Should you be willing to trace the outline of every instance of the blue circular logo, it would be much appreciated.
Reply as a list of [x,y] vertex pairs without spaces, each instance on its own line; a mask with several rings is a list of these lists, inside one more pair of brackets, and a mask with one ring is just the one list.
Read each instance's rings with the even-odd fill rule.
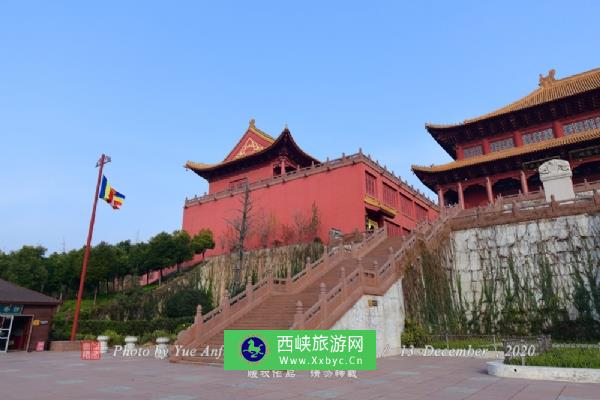
[[250,337],[245,339],[241,346],[241,354],[247,361],[252,362],[257,362],[261,360],[265,356],[266,352],[266,346],[263,340],[257,337]]

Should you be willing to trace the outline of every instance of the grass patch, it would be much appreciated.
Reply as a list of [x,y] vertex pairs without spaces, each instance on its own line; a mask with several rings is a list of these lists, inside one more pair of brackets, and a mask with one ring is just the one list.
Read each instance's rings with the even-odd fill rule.
[[[108,304],[114,300],[115,294],[112,294],[107,296],[105,295],[97,297],[95,307],[93,299],[82,299],[80,313],[85,315],[89,315],[94,308],[98,308],[100,306]],[[76,304],[76,299],[72,299],[70,300],[63,300],[63,302],[60,306],[54,318],[59,319],[64,319],[68,315],[69,317],[73,315],[75,310]]]
[[[552,367],[575,368],[593,368],[600,369],[600,349],[596,348],[557,348],[538,355],[525,357],[525,365],[530,366],[543,366]],[[521,365],[521,358],[514,358],[504,363],[512,365]]]

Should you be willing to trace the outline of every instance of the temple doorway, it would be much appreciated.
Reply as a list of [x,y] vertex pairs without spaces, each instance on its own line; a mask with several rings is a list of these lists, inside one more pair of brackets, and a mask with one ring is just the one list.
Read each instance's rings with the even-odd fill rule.
[[480,206],[485,206],[489,203],[487,195],[487,191],[485,187],[478,184],[474,184],[466,188],[463,193],[464,196],[465,208],[472,208]]
[[459,203],[458,194],[455,190],[452,189],[448,189],[444,194],[444,200],[445,206],[453,206]]
[[600,161],[592,161],[581,164],[572,170],[573,176],[573,184],[578,184],[583,183],[585,179],[589,182],[600,181]]
[[498,181],[494,183],[492,188],[493,192],[496,196],[500,195],[503,197],[515,195],[519,194],[521,189],[521,185],[519,180],[514,178],[505,178]]

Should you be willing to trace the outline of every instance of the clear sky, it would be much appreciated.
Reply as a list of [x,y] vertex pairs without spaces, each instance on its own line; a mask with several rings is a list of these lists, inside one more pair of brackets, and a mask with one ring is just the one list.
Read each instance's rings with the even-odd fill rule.
[[86,236],[97,172],[93,165],[103,151],[114,159],[105,169],[110,182],[128,198],[119,212],[99,202],[94,241],[145,240],[162,230],[171,231],[181,227],[183,199],[208,190],[204,180],[182,167],[186,160],[212,163],[223,159],[246,129],[251,117],[262,130],[276,137],[287,123],[300,146],[317,158],[336,157],[362,149],[413,184],[427,191],[410,171],[410,164],[442,163],[450,160],[424,129],[425,122],[450,123],[489,112],[536,89],[539,75],[555,67],[558,78],[599,67],[598,32],[600,1],[571,1],[431,2],[425,1],[349,2],[219,1],[109,1],[97,2],[26,1],[0,2],[0,250],[9,251],[26,244],[40,244],[53,251],[83,246]]

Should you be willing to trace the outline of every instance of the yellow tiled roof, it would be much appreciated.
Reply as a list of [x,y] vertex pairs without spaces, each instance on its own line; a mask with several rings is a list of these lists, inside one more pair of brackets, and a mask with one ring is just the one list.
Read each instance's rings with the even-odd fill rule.
[[592,70],[561,79],[554,79],[554,70],[550,71],[548,76],[544,77],[540,76],[540,87],[526,96],[493,112],[485,114],[481,116],[465,120],[461,123],[453,124],[426,124],[426,128],[447,128],[456,127],[479,121],[542,104],[557,100],[588,91],[600,88],[600,68]]
[[430,173],[443,172],[492,161],[509,158],[514,156],[521,155],[543,150],[559,147],[570,144],[577,143],[600,138],[600,129],[595,129],[589,131],[526,145],[512,148],[496,152],[489,153],[478,156],[463,159],[444,164],[433,166],[423,166],[413,165],[411,170],[421,172]]
[[[203,163],[188,161],[185,163],[184,167],[197,171],[201,171],[224,165],[241,158],[247,157],[249,155],[245,155],[234,159],[211,164],[207,163]],[[274,138],[265,132],[256,127],[254,119],[250,119],[248,131],[249,130],[255,133],[270,143],[266,148],[270,146],[275,142]]]

